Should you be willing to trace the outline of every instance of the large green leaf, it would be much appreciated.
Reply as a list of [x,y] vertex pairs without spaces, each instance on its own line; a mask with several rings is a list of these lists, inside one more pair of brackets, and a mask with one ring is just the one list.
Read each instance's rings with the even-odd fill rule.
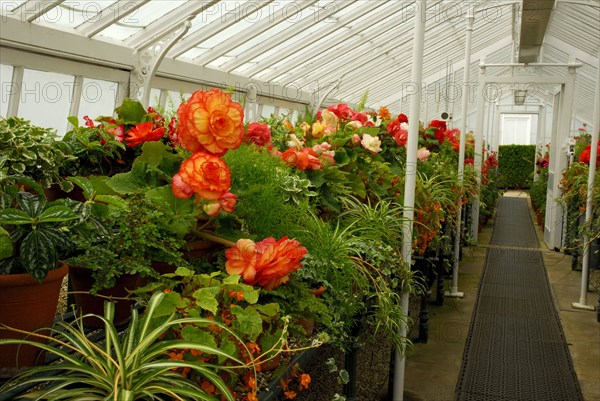
[[148,166],[144,163],[134,163],[130,172],[117,174],[109,179],[107,183],[111,189],[120,194],[129,194],[142,193],[154,187],[148,183],[146,171]]
[[43,231],[36,230],[29,233],[23,240],[21,244],[20,253],[21,263],[29,274],[38,280],[43,280],[46,276],[48,271],[56,267],[56,254],[53,242],[48,237]]
[[205,287],[207,288],[202,288],[194,292],[193,296],[196,298],[198,304],[201,308],[209,311],[215,315],[217,314],[218,302],[216,299],[216,295],[220,292],[220,287]]
[[12,256],[13,248],[12,241],[10,235],[4,228],[0,227],[0,260],[8,258]]
[[231,309],[232,314],[236,316],[236,320],[234,322],[235,327],[240,333],[248,335],[254,341],[262,331],[262,320],[260,315],[256,309],[252,306],[250,306],[243,308],[235,304]]
[[12,208],[8,209],[0,210],[0,224],[8,224],[17,225],[28,224],[32,224],[34,220],[31,216],[24,211],[17,209]]
[[155,141],[151,142],[147,142],[142,145],[142,154],[137,158],[140,160],[145,162],[150,166],[158,167],[163,159],[167,154],[166,149],[166,145],[159,141]]
[[65,222],[79,218],[73,210],[66,206],[53,206],[48,208],[41,213],[39,217],[39,223],[61,222]]
[[213,336],[204,330],[197,327],[191,325],[187,325],[182,329],[181,333],[183,340],[191,341],[208,346],[208,347],[217,348],[216,342]]
[[147,114],[146,111],[140,102],[129,98],[125,98],[121,106],[116,109],[118,116],[122,119],[125,124],[131,125],[135,125],[139,123],[143,122],[145,115]]
[[32,217],[38,217],[44,209],[46,205],[47,201],[45,196],[38,195],[34,195],[30,193],[25,192],[21,192],[17,194],[17,201],[20,207],[28,214]]
[[85,199],[89,199],[93,196],[94,192],[94,189],[92,184],[88,178],[78,176],[76,177],[68,177],[67,180],[73,183],[82,189]]

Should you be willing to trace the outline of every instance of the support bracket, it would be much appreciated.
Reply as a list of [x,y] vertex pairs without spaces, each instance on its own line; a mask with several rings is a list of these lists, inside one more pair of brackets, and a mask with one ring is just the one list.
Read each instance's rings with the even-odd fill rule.
[[130,75],[130,81],[129,96],[140,101],[144,107],[148,107],[150,95],[150,82],[160,64],[170,49],[188,32],[192,25],[191,18],[182,23],[180,27],[163,38],[153,43],[142,49],[138,49],[134,53],[137,57],[136,64]]

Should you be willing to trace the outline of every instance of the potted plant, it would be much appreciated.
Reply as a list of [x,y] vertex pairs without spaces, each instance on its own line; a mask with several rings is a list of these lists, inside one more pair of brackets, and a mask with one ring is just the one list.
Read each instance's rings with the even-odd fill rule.
[[68,144],[56,140],[56,133],[52,130],[31,125],[29,121],[15,117],[0,120],[0,142],[2,146],[0,150],[0,169],[5,169],[5,174],[12,176],[26,176],[46,189],[53,183],[59,183],[64,190],[69,191],[74,187],[71,182],[61,179],[60,171],[66,163],[75,159]]
[[[31,331],[50,324],[54,318],[62,281],[69,268],[60,261],[69,254],[74,245],[73,240],[76,233],[80,235],[93,235],[94,231],[87,226],[90,213],[88,206],[68,199],[52,202],[48,202],[44,194],[35,194],[19,191],[17,185],[3,186],[6,191],[0,213],[0,284],[3,297],[0,303],[0,322],[8,326]],[[17,361],[17,349],[3,349],[0,353],[0,366],[9,370],[16,367],[31,366],[35,363],[36,349],[28,348],[20,351]],[[0,335],[4,337],[13,334],[1,330]],[[14,201],[9,204],[4,203],[11,196]]]
[[[117,302],[115,324],[120,325],[126,323],[129,318],[132,301],[128,299],[128,292],[144,285],[149,279],[158,275],[153,266],[153,262],[160,262],[174,267],[187,265],[181,250],[186,242],[168,229],[171,222],[168,211],[156,208],[142,195],[131,195],[123,198],[118,198],[120,202],[108,208],[108,212],[101,220],[108,230],[107,235],[93,238],[88,237],[78,238],[77,247],[78,253],[67,261],[71,266],[70,280],[73,288],[77,310],[84,314],[100,314],[104,300],[108,297]],[[91,325],[100,325],[98,320],[85,319],[85,323]]]
[[[103,323],[105,338],[103,346],[99,346],[87,337],[79,321],[70,325],[61,321],[52,331],[53,336],[30,333],[31,340],[0,340],[0,346],[25,344],[37,347],[62,359],[58,364],[36,367],[20,374],[2,386],[0,390],[3,394],[8,392],[19,393],[21,388],[30,388],[32,384],[47,383],[44,387],[26,395],[41,400],[64,399],[110,399],[126,401],[167,399],[217,401],[205,388],[212,387],[217,388],[224,399],[230,401],[234,398],[221,376],[230,374],[240,368],[251,369],[253,358],[251,352],[248,362],[240,360],[230,352],[198,337],[167,339],[163,337],[170,331],[192,326],[201,327],[210,326],[228,333],[233,345],[243,348],[247,347],[231,328],[209,319],[198,317],[179,317],[173,314],[165,314],[169,309],[168,294],[156,291],[148,301],[144,314],[140,317],[135,309],[125,334],[119,334],[113,322],[114,314],[114,304],[106,302],[103,316],[94,316]],[[192,361],[176,357],[183,352],[214,356],[229,363],[212,364],[199,359]],[[204,378],[204,387],[182,375],[183,370]],[[40,338],[49,342],[44,344],[32,340]]]

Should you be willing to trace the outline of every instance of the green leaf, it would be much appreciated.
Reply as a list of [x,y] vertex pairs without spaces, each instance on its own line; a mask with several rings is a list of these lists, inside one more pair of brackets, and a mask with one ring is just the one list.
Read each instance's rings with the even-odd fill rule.
[[220,287],[208,287],[206,288],[202,288],[198,290],[193,293],[194,298],[196,298],[198,304],[201,308],[209,311],[215,315],[217,314],[218,302],[216,296],[220,291]]
[[208,346],[208,347],[217,348],[216,342],[212,335],[205,331],[200,328],[191,325],[187,325],[181,330],[181,334],[183,339]]
[[31,224],[34,222],[33,218],[24,211],[17,209],[12,208],[10,209],[5,209],[0,211],[0,223],[3,224],[21,225],[26,224]]
[[112,190],[119,194],[131,194],[142,193],[151,188],[146,181],[146,165],[139,163],[134,163],[134,164],[130,171],[126,173],[115,174],[114,176],[109,179],[107,183]]
[[39,217],[39,222],[43,223],[56,222],[65,222],[79,218],[78,217],[73,210],[66,206],[53,206],[43,211]]
[[222,283],[225,284],[239,284],[241,277],[240,275],[236,274],[232,274],[223,279]]
[[189,304],[189,300],[183,299],[181,297],[177,292],[172,291],[166,294],[161,302],[157,307],[153,315],[154,317],[158,317],[169,316],[175,312],[176,312],[177,308],[186,308]]
[[94,190],[93,186],[90,180],[84,177],[76,176],[78,177],[68,177],[67,180],[78,186],[78,187],[82,189],[85,199],[89,199],[93,196]]
[[174,274],[177,276],[186,277],[190,277],[194,275],[195,274],[194,271],[185,267],[178,267],[175,272]]
[[23,163],[18,162],[16,163],[12,163],[11,167],[14,172],[18,174],[22,174],[24,173],[26,169],[26,165]]
[[254,304],[258,302],[260,290],[248,285],[242,284],[240,286],[244,294],[244,300],[250,304]]
[[10,235],[4,228],[0,227],[0,260],[2,260],[11,257],[13,252],[13,246]]
[[79,127],[79,121],[77,117],[75,116],[71,116],[67,117],[68,122],[74,127]]
[[166,145],[159,141],[154,141],[152,142],[147,142],[142,145],[142,154],[137,159],[144,162],[149,166],[158,167],[165,156],[168,154]]
[[129,98],[125,98],[122,105],[115,110],[118,115],[120,119],[122,119],[124,124],[133,125],[143,122],[145,115],[147,114],[146,111],[140,102]]
[[235,328],[242,334],[248,335],[251,340],[255,340],[262,331],[262,320],[260,314],[252,305],[242,309],[239,305],[234,305],[231,309],[232,314],[236,316],[234,323]]
[[258,311],[264,315],[265,315],[270,318],[277,317],[280,312],[280,308],[278,304],[276,303],[269,303],[271,304],[260,305],[256,305],[255,307]]
[[[223,352],[231,355],[235,355],[238,351],[238,349],[235,344],[231,342],[230,342],[227,337],[223,338],[221,342],[221,346],[218,348]],[[224,357],[226,356],[219,355],[218,358],[218,362],[219,364],[223,364],[228,358]]]
[[349,383],[350,380],[348,372],[344,369],[343,369],[339,371],[339,380],[341,384],[345,384]]
[[119,209],[119,210],[123,210],[127,209],[128,205],[127,201],[120,197],[115,195],[96,195],[94,198],[95,202],[100,203],[104,203],[108,205],[113,206]]
[[349,156],[344,148],[341,148],[336,151],[334,158],[338,166],[343,166],[347,164],[351,161]]
[[74,188],[74,186],[72,182],[65,180],[61,180],[59,183],[60,189],[65,192],[70,193]]
[[21,263],[27,271],[38,280],[43,280],[46,276],[48,271],[56,267],[56,254],[54,245],[51,240],[47,237],[43,231],[37,230],[29,233],[22,241],[20,251],[20,255]]
[[25,192],[21,192],[17,194],[17,202],[22,209],[28,214],[32,217],[38,217],[45,207],[47,202],[46,197],[41,195],[35,195]]

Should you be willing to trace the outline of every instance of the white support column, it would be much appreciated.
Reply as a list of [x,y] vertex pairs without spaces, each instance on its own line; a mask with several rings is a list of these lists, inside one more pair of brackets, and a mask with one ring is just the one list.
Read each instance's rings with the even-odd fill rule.
[[245,122],[251,122],[256,121],[259,119],[256,114],[257,114],[257,90],[256,86],[252,85],[248,85],[248,88],[246,94],[246,100],[244,110],[245,118]]
[[14,90],[10,95],[8,103],[7,113],[7,117],[14,116],[18,116],[18,112],[23,84],[24,66],[14,66],[12,76],[12,83],[14,86]]
[[[414,39],[412,61],[411,82],[416,84],[418,88],[415,93],[410,96],[409,129],[407,144],[407,154],[404,196],[404,212],[402,257],[409,270],[412,262],[412,245],[414,210],[417,167],[417,153],[420,115],[422,71],[423,59],[427,0],[418,0],[416,3],[418,11],[414,19]],[[406,354],[406,343],[402,349],[397,349],[395,353],[395,366],[393,384],[393,401],[403,401]],[[408,316],[409,294],[406,292],[402,294],[401,303],[404,314]],[[407,334],[406,325],[401,325],[401,337],[406,338]]]
[[533,166],[534,172],[534,181],[537,181],[538,177],[537,173],[538,151],[540,152],[540,156],[543,157],[544,148],[545,142],[544,143],[545,133],[545,113],[546,107],[540,103],[538,113],[538,122],[536,136],[536,149],[534,167]]
[[[593,124],[591,132],[591,146],[587,193],[586,194],[586,224],[592,225],[593,211],[593,192],[595,181],[596,167],[596,163],[598,156],[598,145],[600,126],[600,63],[597,68],[595,106],[594,111]],[[587,304],[587,295],[589,274],[590,244],[590,239],[588,235],[584,233],[583,240],[584,247],[583,250],[583,257],[582,274],[580,294],[580,299],[578,303],[573,303],[572,307],[576,309],[589,310],[594,311],[595,307]]]
[[[75,76],[71,102],[69,112],[69,116],[78,116],[81,101],[83,86],[84,77],[80,75]],[[67,125],[71,128],[75,128],[70,123]]]
[[471,232],[472,238],[476,243],[478,239],[479,213],[479,198],[481,182],[481,171],[483,163],[483,157],[482,152],[483,142],[484,112],[485,95],[484,90],[486,90],[485,79],[485,74],[486,70],[484,58],[481,58],[479,76],[477,90],[477,114],[475,135],[474,156],[474,166],[477,179],[476,194],[473,202],[472,213],[472,223]]
[[553,114],[559,113],[556,129],[553,131],[553,135],[551,143],[554,148],[553,156],[550,160],[549,170],[553,172],[553,176],[551,182],[549,177],[549,188],[547,199],[547,213],[545,225],[549,228],[549,232],[545,235],[546,243],[550,249],[560,249],[562,244],[562,227],[563,209],[557,200],[561,196],[561,191],[559,187],[562,171],[567,167],[567,158],[561,148],[569,136],[570,131],[574,89],[576,73],[576,65],[568,67],[566,83],[562,85],[560,97],[560,107],[553,107]]
[[[467,14],[466,21],[465,67],[463,71],[463,83],[462,104],[461,108],[462,114],[460,128],[459,155],[458,170],[458,180],[459,186],[463,184],[466,141],[466,131],[468,114],[469,86],[469,82],[471,59],[471,48],[474,18],[473,9],[470,7]],[[462,298],[464,293],[458,291],[458,282],[459,260],[461,236],[462,206],[462,197],[459,201],[458,212],[456,218],[454,249],[454,255],[452,281],[452,286],[450,291],[445,293],[445,296]]]
[[493,130],[493,136],[491,141],[492,147],[493,150],[497,152],[499,148],[500,136],[500,123],[501,119],[500,106],[499,102],[496,102],[495,107],[494,123]]

